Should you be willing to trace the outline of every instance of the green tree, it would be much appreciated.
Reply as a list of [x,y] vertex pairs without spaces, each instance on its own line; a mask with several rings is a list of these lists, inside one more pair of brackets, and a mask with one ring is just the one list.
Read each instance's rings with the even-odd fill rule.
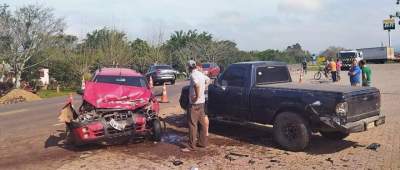
[[[85,53],[85,55],[97,55],[98,60],[101,64],[110,65],[120,65],[124,64],[129,63],[130,57],[129,47],[129,43],[127,39],[126,34],[120,31],[109,29],[105,27],[99,30],[96,30],[86,35],[86,39],[84,41],[80,46],[81,53]],[[95,57],[90,57],[93,58]]]
[[15,87],[19,87],[20,85],[21,76],[27,66],[27,62],[45,48],[53,45],[52,36],[62,34],[65,25],[62,19],[56,18],[53,14],[53,10],[51,9],[33,5],[27,5],[29,6],[24,6],[18,9],[11,14],[10,12],[2,12],[0,23],[2,37],[6,37],[9,41],[5,48],[3,48],[4,52],[3,56],[12,67],[15,74]]
[[[296,43],[296,44],[286,47],[288,48],[284,51],[286,52],[288,56],[293,58],[295,63],[299,63],[302,62],[306,57],[309,60],[311,58],[311,54],[307,51],[304,51],[299,43]],[[293,60],[291,59],[288,61],[293,62]]]
[[166,50],[168,56],[169,57],[165,60],[175,68],[181,71],[184,71],[186,67],[185,68],[185,63],[190,59],[194,57],[196,57],[197,53],[199,50],[197,45],[200,43],[207,43],[212,41],[212,35],[206,32],[198,33],[197,30],[190,30],[186,32],[182,31],[176,31],[171,35],[169,40],[167,40],[165,45],[163,46]]

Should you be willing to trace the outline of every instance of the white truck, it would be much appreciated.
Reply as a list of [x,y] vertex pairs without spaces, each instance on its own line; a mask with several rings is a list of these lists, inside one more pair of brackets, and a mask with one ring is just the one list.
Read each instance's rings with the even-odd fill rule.
[[357,49],[357,51],[361,52],[365,61],[372,63],[384,63],[388,61],[394,61],[398,59],[396,57],[395,59],[394,48],[386,47],[374,47],[372,48],[365,48]]
[[353,60],[355,60],[359,61],[363,59],[363,55],[362,52],[355,50],[343,50],[345,51],[341,51],[337,54],[337,58],[338,58],[342,61],[342,65],[341,69],[344,70],[349,70],[351,66]]

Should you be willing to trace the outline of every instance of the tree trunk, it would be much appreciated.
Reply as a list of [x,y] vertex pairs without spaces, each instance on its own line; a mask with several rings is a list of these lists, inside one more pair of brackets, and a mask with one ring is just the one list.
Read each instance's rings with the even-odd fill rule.
[[22,75],[21,71],[16,71],[15,75],[15,79],[14,86],[16,88],[20,88],[20,87],[21,73]]

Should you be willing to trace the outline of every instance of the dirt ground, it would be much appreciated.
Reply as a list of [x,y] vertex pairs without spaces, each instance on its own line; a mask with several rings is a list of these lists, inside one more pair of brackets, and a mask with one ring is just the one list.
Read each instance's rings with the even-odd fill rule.
[[27,102],[31,101],[40,100],[41,98],[35,94],[32,93],[28,91],[20,89],[13,89],[5,95],[1,97],[0,98],[0,105],[3,104],[12,104],[22,102]]
[[[386,124],[365,132],[353,134],[341,141],[331,141],[323,138],[318,134],[313,135],[310,146],[304,152],[291,152],[280,149],[272,140],[272,128],[263,128],[247,127],[211,122],[210,146],[205,150],[188,153],[181,152],[180,147],[187,139],[185,120],[185,116],[177,103],[177,99],[172,99],[172,103],[162,106],[162,114],[167,124],[167,129],[160,143],[155,143],[148,141],[133,141],[128,144],[90,148],[79,151],[80,157],[65,162],[59,169],[189,169],[193,168],[206,169],[400,169],[400,133],[398,133],[400,117],[398,110],[400,98],[400,64],[388,64],[384,65],[371,65],[373,85],[381,90],[382,100],[382,111],[386,116]],[[314,72],[309,72],[302,83],[331,83],[327,80],[316,81],[312,80]],[[349,85],[347,72],[342,72],[342,80],[335,85]],[[372,143],[377,143],[381,145],[376,151],[365,148]],[[294,72],[292,76],[293,80],[298,81],[298,73]]]

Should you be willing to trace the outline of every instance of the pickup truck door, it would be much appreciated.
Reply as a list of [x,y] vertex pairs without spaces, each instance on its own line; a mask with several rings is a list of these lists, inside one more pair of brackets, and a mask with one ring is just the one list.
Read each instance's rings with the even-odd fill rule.
[[231,65],[217,81],[214,85],[209,86],[209,102],[208,106],[212,113],[223,115],[225,117],[229,117],[247,120],[250,116],[249,109],[249,97],[247,85],[247,78],[250,73],[250,69],[242,65]]

